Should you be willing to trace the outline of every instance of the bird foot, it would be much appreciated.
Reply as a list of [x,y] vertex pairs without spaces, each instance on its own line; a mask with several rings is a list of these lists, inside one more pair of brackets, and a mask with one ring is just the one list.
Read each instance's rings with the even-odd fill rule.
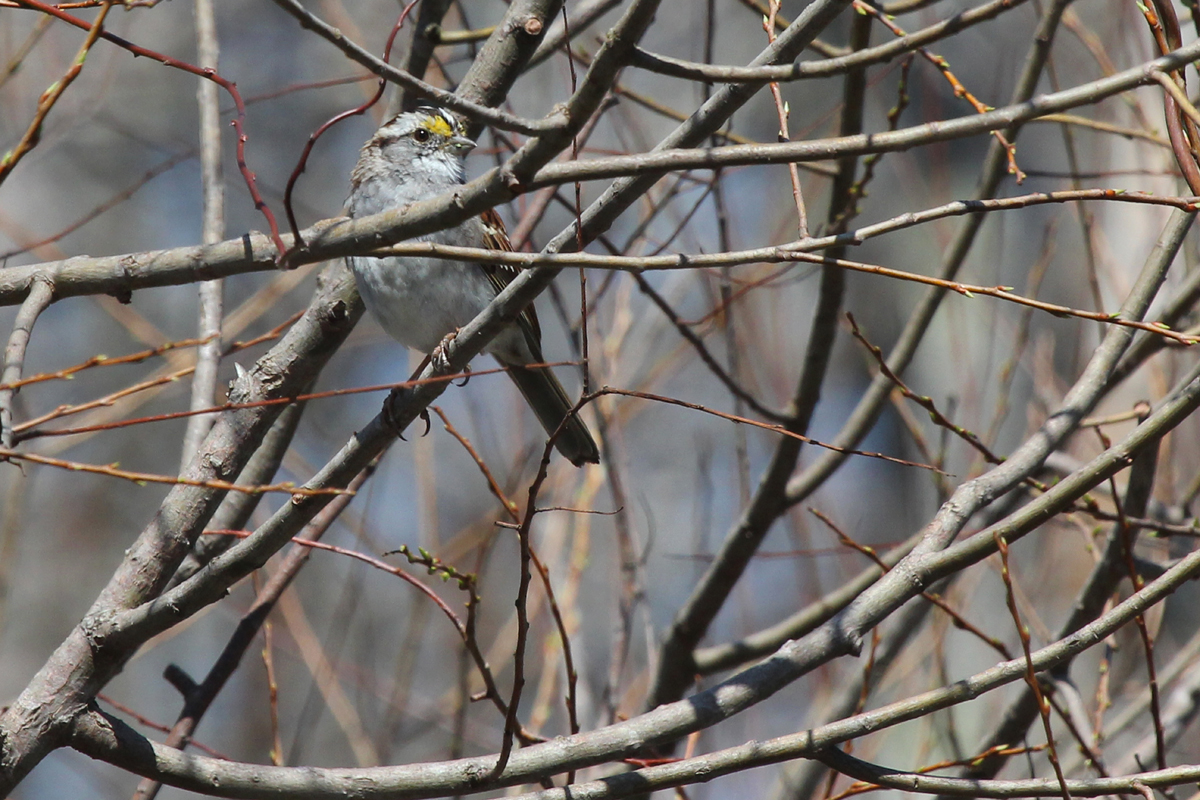
[[[406,387],[396,387],[390,393],[383,406],[382,412],[386,423],[400,440],[407,441],[403,433],[405,426],[400,417],[400,407],[412,396],[412,390]],[[430,432],[431,426],[430,416],[427,409],[421,409],[417,415],[425,424],[425,429],[421,435],[426,435]]]
[[[450,344],[457,336],[460,329],[456,328],[445,336],[441,342],[435,347],[429,357],[436,371],[443,372],[449,371],[450,367],[449,359],[446,354],[446,350]],[[466,374],[457,386],[465,386],[468,382],[470,378],[470,365],[468,364],[465,370]]]
[[459,329],[457,328],[447,334],[435,347],[430,356],[431,363],[437,371],[444,372],[450,370],[450,365],[446,350],[458,335]]

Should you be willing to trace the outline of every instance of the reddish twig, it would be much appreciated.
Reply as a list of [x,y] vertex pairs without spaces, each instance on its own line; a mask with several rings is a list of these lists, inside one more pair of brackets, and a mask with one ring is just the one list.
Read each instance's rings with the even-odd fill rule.
[[[579,731],[576,705],[577,675],[566,624],[554,592],[548,568],[531,548],[530,556],[540,576],[546,596],[562,645],[564,657],[564,668],[567,674],[568,693],[566,703],[571,734]],[[496,523],[501,526],[519,530],[520,517],[516,503],[508,499],[485,462],[467,438],[452,425],[440,407],[432,405],[432,409],[440,417],[446,430],[465,448],[484,476],[491,492],[502,504],[513,523]],[[557,507],[536,509],[538,513],[553,510],[565,510],[580,513],[607,513]]]
[[92,46],[103,33],[103,25],[114,0],[104,0],[96,19],[92,24],[84,23],[82,27],[89,32],[69,68],[63,76],[42,93],[33,118],[18,143],[0,159],[0,185],[4,181],[23,157],[37,145],[40,140],[42,126],[48,114],[66,90],[81,73],[83,65]]
[[[395,554],[403,555],[410,563],[422,566],[432,575],[440,575],[447,580],[454,580],[462,590],[468,593],[467,618],[464,623],[455,614],[451,619],[462,639],[484,682],[485,690],[481,699],[489,699],[507,720],[510,716],[510,709],[501,696],[490,667],[478,643],[476,632],[477,611],[481,600],[477,590],[477,576],[471,573],[465,573],[436,557],[420,546],[415,553],[406,545],[397,550],[388,552],[384,556]],[[545,740],[541,737],[536,736],[517,724],[513,733],[524,745]],[[445,605],[438,597],[439,608]]]
[[[284,202],[285,212],[294,238],[293,251],[306,247],[299,228],[294,212],[292,200],[295,184],[306,169],[308,158],[317,140],[328,130],[338,123],[346,119],[363,114],[377,103],[382,98],[388,82],[381,77],[374,95],[358,107],[339,113],[324,123],[309,136],[301,155],[287,182],[284,194]],[[387,39],[383,57],[384,64],[389,61],[394,40],[405,20],[418,1],[411,0],[401,12]],[[286,257],[282,260],[286,263]]]
[[685,322],[681,320],[669,303],[653,287],[645,277],[635,272],[632,276],[636,282],[640,291],[658,307],[680,334],[695,350],[701,360],[734,397],[742,401],[755,412],[781,426],[789,421],[788,416],[768,408],[749,392],[740,386],[711,353],[699,335],[692,331]]
[[[1161,714],[1161,701],[1154,659],[1154,644],[1149,631],[1144,614],[1137,614],[1134,619],[1145,656],[1150,702],[1150,710],[1154,729],[1157,765],[1159,769],[1166,769],[1166,746]],[[1108,478],[1122,539],[1121,554],[1135,593],[1144,589],[1144,582],[1134,560],[1132,527],[1129,520],[1125,517],[1125,506],[1120,497],[1114,475]],[[1096,428],[1097,435],[1105,448],[1111,447],[1111,440],[1101,429]]]
[[[166,733],[170,731],[170,727],[152,720],[138,713],[128,706],[117,701],[104,693],[97,693],[97,699],[111,706],[118,711],[132,718],[141,725],[156,731]],[[192,740],[191,745],[215,758],[228,761],[232,760],[226,755],[204,744]]]
[[201,480],[158,474],[122,470],[115,464],[99,465],[70,461],[0,447],[0,460],[18,460],[68,470],[118,478],[141,484],[150,483],[169,485],[182,485],[251,494],[286,493],[296,496],[337,495],[348,494],[347,490],[331,488],[323,489],[309,489],[298,487],[291,482],[247,486],[221,480]]
[[[954,626],[966,632],[973,634],[1007,660],[1012,658],[1006,646],[998,639],[987,634],[967,620],[939,595],[932,592],[922,591],[920,596],[947,614]],[[809,511],[833,531],[843,545],[851,548],[867,557],[886,574],[891,569],[872,547],[859,544],[842,531],[827,515],[815,508],[809,507]]]
[[[1191,106],[1186,96],[1185,74],[1180,70],[1167,77],[1157,70],[1151,77],[1167,79],[1158,81],[1165,89],[1164,110],[1170,143],[1177,164],[1186,182],[1193,191],[1200,191],[1200,169],[1196,157],[1196,147],[1200,143],[1195,122],[1182,112]],[[1180,46],[1182,42],[1177,18],[1169,2],[1152,1],[1137,4],[1146,19],[1160,53],[1166,53]]]
[[446,431],[462,445],[480,470],[487,482],[489,490],[499,501],[511,518],[515,520],[519,518],[516,503],[508,498],[482,457],[467,438],[452,425],[443,410],[438,406],[429,407],[439,416]]
[[[376,76],[368,72],[360,75],[316,81],[305,82],[289,85],[282,88],[244,97],[244,103],[248,106],[282,97],[293,93],[315,89],[328,88],[374,80]],[[222,109],[222,113],[233,113],[234,107]]]
[[[118,400],[145,390],[176,381],[192,373],[195,367],[191,366],[129,386],[101,398],[78,405],[65,405],[14,427],[17,442],[44,435],[59,435],[54,432],[42,432],[30,429],[49,421],[100,407],[111,406]],[[224,352],[224,356],[276,338],[304,312],[299,312],[275,328],[259,336],[244,342],[234,342]],[[83,426],[72,431],[78,433],[107,429],[111,426],[122,427],[122,423],[110,423],[105,425]],[[198,409],[186,412],[187,416],[210,412],[215,409]],[[166,353],[174,347],[164,345],[158,349]],[[116,363],[125,363],[117,359]]]
[[[233,123],[237,136],[236,160],[255,207],[266,219],[271,237],[281,257],[286,249],[280,235],[275,217],[258,190],[254,173],[250,170],[245,157],[245,147],[248,139],[244,128],[245,106],[235,83],[224,78],[212,69],[203,68],[141,46],[106,31],[100,30],[98,36],[137,56],[148,58],[157,62],[213,82],[222,87],[232,98],[238,111]],[[85,21],[41,0],[15,0],[22,6],[48,14],[84,30],[91,30],[92,26]]]
[[[568,725],[571,735],[580,731],[577,708],[577,691],[578,675],[565,621],[553,590],[548,568],[531,547],[530,557],[539,575],[546,594],[547,602],[559,636],[563,652],[564,670],[566,674],[567,692],[565,702],[568,718]],[[537,513],[553,510],[567,510],[577,513],[590,513],[585,510],[554,508],[538,508]]]
[[[341,389],[295,395],[290,397],[240,403],[228,403],[208,408],[171,412],[115,422],[53,430],[28,430],[37,424],[100,406],[111,405],[115,400],[150,387],[172,382],[191,373],[192,366],[177,372],[126,388],[106,397],[77,406],[66,406],[15,427],[18,442],[40,437],[63,436],[117,429],[134,425],[180,419],[202,414],[288,404],[310,400],[416,387],[424,384],[437,383],[504,372],[504,368],[473,371],[404,382]],[[545,368],[570,365],[578,362],[551,362],[543,364],[524,365],[528,368]]]
[[1063,800],[1072,800],[1058,757],[1049,716],[1049,705],[1038,680],[1034,669],[1028,628],[1022,623],[1016,601],[1008,557],[1009,550],[1007,540],[998,531],[993,538],[1001,559],[1001,577],[1006,589],[1006,601],[1020,639],[1026,665],[1025,679],[1035,697],[1047,741],[1047,753],[1059,784]]
[[859,328],[855,319],[850,312],[845,315],[851,326],[852,334],[871,354],[880,370],[896,387],[903,396],[916,403],[926,410],[934,424],[954,434],[980,453],[990,464],[1001,464],[1004,459],[994,453],[971,431],[955,424],[940,412],[930,397],[916,394],[888,367],[881,349],[867,340]]
[[[957,79],[945,58],[931,52],[926,47],[920,47],[916,50],[942,74],[950,85],[956,97],[964,99],[979,113],[985,113],[993,109],[979,100]],[[871,15],[898,37],[907,36],[906,32],[896,24],[884,13],[862,0],[854,0],[853,6],[859,13]],[[1014,175],[1018,184],[1022,183],[1026,176],[1017,163],[1015,155],[1015,147],[1000,130],[991,133],[1005,149],[1009,163],[1009,173]]]
[[653,401],[695,410],[737,423],[749,425],[793,438],[812,445],[847,455],[856,455],[879,459],[904,466],[915,467],[946,474],[933,466],[905,460],[875,452],[845,448],[820,441],[777,425],[768,424],[709,408],[700,404],[693,403],[675,398],[634,390],[623,390],[605,386],[585,397],[586,402],[604,395],[618,395]]
[[[550,434],[545,446],[537,474],[528,491],[525,513],[517,530],[520,547],[520,558],[521,572],[515,604],[517,621],[517,641],[514,650],[514,660],[512,686],[501,747],[496,763],[491,772],[491,777],[497,777],[503,773],[512,751],[514,736],[519,728],[518,710],[525,683],[524,670],[524,660],[529,628],[527,601],[531,575],[532,548],[530,542],[530,529],[536,509],[536,500],[547,477],[550,459],[554,443],[567,421],[565,417],[558,429]],[[577,413],[581,400],[572,411]]]
[[[1045,749],[1046,745],[1024,746],[1013,747],[1006,745],[999,745],[987,749],[977,755],[962,759],[945,761],[934,764],[924,766],[915,770],[915,774],[925,774],[958,766],[969,766],[980,761],[997,756],[1009,757],[1015,755],[1023,755],[1039,752]],[[856,782],[843,791],[828,798],[828,800],[844,800],[849,797],[885,788],[875,784]]]
[[50,381],[71,379],[77,374],[90,368],[139,363],[153,357],[178,349],[198,346],[211,340],[211,337],[201,337],[170,342],[155,348],[141,351],[123,356],[113,357],[98,355],[76,365],[52,372],[42,373],[10,382],[0,383],[0,390],[20,388],[27,385]]

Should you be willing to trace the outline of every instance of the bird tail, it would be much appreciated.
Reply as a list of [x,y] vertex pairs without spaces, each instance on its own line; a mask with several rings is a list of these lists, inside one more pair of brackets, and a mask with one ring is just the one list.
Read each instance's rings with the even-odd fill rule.
[[578,467],[586,463],[599,463],[600,459],[597,446],[588,429],[579,416],[569,414],[573,406],[563,387],[548,368],[530,369],[513,363],[505,363],[508,373],[548,433],[553,434],[562,424],[562,431],[554,443],[560,453]]

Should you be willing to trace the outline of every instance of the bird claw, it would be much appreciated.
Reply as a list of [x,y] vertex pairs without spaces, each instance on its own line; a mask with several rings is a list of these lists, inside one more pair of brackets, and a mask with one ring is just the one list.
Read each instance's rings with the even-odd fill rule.
[[[385,421],[399,439],[403,441],[408,441],[403,434],[404,427],[397,415],[397,405],[407,399],[412,390],[404,387],[396,387],[389,395],[384,404],[383,413]],[[418,413],[418,417],[426,424],[421,436],[428,435],[431,429],[431,420],[428,409],[421,409]]]
[[430,360],[436,371],[443,372],[450,370],[449,358],[446,354],[446,350],[456,337],[459,329],[456,328],[446,335],[438,344],[430,354]]
[[[450,344],[457,336],[459,329],[456,328],[445,336],[429,355],[429,360],[436,372],[448,372],[451,367],[446,351]],[[468,364],[465,371],[467,374],[462,379],[461,383],[455,384],[458,386],[465,386],[469,380],[470,365]]]
[[449,359],[445,354],[443,347],[443,343],[439,343],[435,348],[430,355],[430,362],[435,371],[441,373],[449,371],[450,367]]
[[396,406],[405,400],[411,393],[410,389],[403,387],[395,387],[389,394],[384,403],[382,411],[385,422],[400,440],[407,441],[403,434],[403,427],[396,415]]

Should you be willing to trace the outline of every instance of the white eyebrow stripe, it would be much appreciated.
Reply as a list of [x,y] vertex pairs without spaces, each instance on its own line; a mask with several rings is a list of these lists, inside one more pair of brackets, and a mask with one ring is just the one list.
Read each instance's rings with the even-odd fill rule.
[[439,108],[438,112],[443,119],[448,123],[452,131],[457,134],[461,132],[461,125],[457,118],[450,112],[448,110]]

